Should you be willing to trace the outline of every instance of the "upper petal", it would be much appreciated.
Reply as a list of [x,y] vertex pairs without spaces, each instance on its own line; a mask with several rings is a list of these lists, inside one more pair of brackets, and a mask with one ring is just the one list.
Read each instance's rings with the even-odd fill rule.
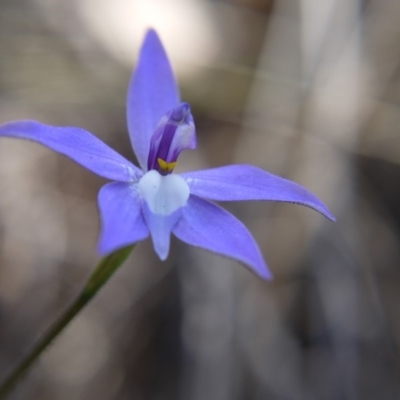
[[220,207],[206,200],[200,198],[196,196],[190,195],[189,200],[172,232],[181,240],[191,245],[200,247],[213,252],[236,259],[252,269],[256,274],[265,279],[270,279],[272,276],[266,265],[260,250],[257,244],[248,229],[237,219],[231,214]]
[[231,165],[218,168],[191,172],[186,173],[181,175],[189,185],[191,193],[208,199],[223,201],[250,200],[266,200],[281,201],[301,204],[312,208],[334,221],[335,218],[326,206],[313,194],[299,184],[272,174],[261,169],[250,165]]
[[31,140],[39,143],[70,158],[91,171],[101,176],[112,180],[125,181],[129,181],[139,178],[143,172],[103,142],[87,131],[83,129],[75,127],[56,127],[39,123],[39,122],[27,120],[12,122],[0,126],[0,136],[10,137]]
[[149,231],[143,217],[141,209],[141,200],[138,192],[137,185],[120,182],[113,182],[103,186],[100,191],[98,197],[98,202],[101,218],[101,229],[98,246],[100,254],[108,254],[118,249],[145,239],[149,235]]
[[127,104],[127,118],[128,128],[132,145],[141,167],[145,170],[147,169],[147,159],[149,152],[151,137],[161,118],[170,110],[179,104],[179,91],[168,58],[157,34],[154,30],[149,30],[146,35],[143,45],[140,52],[138,63],[130,82],[128,91]]

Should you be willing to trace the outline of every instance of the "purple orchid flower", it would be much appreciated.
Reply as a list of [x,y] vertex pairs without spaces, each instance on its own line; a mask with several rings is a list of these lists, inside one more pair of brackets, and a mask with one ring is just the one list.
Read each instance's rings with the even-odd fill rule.
[[171,232],[184,242],[235,259],[249,267],[262,278],[271,278],[271,274],[252,235],[239,220],[219,206],[209,201],[270,200],[296,203],[310,207],[321,213],[331,220],[335,219],[325,205],[314,195],[298,184],[271,174],[251,165],[233,165],[181,174],[172,173],[181,150],[196,148],[195,128],[189,104],[180,102],[178,90],[170,64],[159,38],[154,30],[148,30],[142,47],[137,67],[129,85],[127,103],[127,120],[131,142],[141,168],[134,165],[87,131],[76,127],[55,127],[32,121],[16,121],[0,126],[0,136],[5,136],[32,140],[63,154],[100,176],[115,181],[102,186],[98,196],[102,225],[98,247],[101,254],[105,255],[125,246],[141,241],[151,235],[155,251],[162,261],[166,259],[169,252]]

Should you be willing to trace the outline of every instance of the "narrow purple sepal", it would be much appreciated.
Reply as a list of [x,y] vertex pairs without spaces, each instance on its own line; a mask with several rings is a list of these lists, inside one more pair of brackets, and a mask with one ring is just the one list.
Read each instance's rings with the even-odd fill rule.
[[141,49],[137,66],[129,84],[127,102],[127,118],[128,128],[132,145],[139,162],[143,170],[147,170],[147,159],[149,152],[151,137],[157,125],[163,116],[179,104],[179,92],[171,67],[164,49],[156,32],[152,29],[147,32],[143,45]]
[[212,169],[204,170],[185,173],[181,175],[189,185],[191,193],[198,196],[212,200],[223,201],[264,200],[287,202],[295,203],[309,207],[321,213],[329,219],[335,222],[335,218],[326,206],[313,194],[299,184],[272,174],[261,169],[250,165],[231,165]]
[[146,202],[142,201],[142,207],[143,215],[150,232],[152,238],[153,244],[154,249],[160,259],[164,261],[168,257],[170,246],[170,240],[171,232],[175,226],[180,217],[182,213],[183,207],[177,210],[171,214],[167,215],[162,215],[153,213],[149,208]]
[[141,209],[141,200],[138,193],[137,185],[120,182],[113,182],[103,186],[100,191],[98,197],[98,202],[101,218],[101,229],[98,246],[99,252],[104,255],[131,244],[144,240],[149,234],[149,230],[144,220]]
[[195,246],[235,259],[244,264],[263,279],[271,279],[272,276],[265,262],[258,246],[248,229],[237,219],[230,213],[218,206],[208,201],[195,196],[191,195],[188,202],[187,206],[183,209],[181,217],[172,232],[181,240],[191,245]]
[[24,139],[30,140],[41,144],[49,148],[70,158],[79,164],[93,172],[101,176],[112,180],[123,181],[130,181],[139,179],[143,174],[141,170],[135,166],[103,142],[87,131],[83,129],[75,127],[56,127],[39,123],[39,122],[27,120],[11,122],[0,126],[0,136]]

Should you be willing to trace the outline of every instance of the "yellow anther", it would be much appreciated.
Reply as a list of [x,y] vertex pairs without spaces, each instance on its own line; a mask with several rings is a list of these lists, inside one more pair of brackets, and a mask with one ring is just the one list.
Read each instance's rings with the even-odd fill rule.
[[164,172],[171,172],[175,167],[177,163],[177,162],[168,163],[162,159],[160,158],[157,159],[157,160],[160,167]]

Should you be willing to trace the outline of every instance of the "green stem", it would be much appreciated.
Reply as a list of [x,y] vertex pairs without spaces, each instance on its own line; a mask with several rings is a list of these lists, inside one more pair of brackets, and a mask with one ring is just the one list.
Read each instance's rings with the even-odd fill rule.
[[128,258],[134,246],[128,246],[111,254],[100,261],[96,268],[90,276],[86,284],[77,299],[61,314],[59,318],[54,321],[47,331],[37,342],[26,356],[15,367],[4,380],[0,386],[0,399],[4,399],[13,388],[18,381],[22,378],[29,368],[47,347],[95,295],[98,291],[107,281],[124,261]]

